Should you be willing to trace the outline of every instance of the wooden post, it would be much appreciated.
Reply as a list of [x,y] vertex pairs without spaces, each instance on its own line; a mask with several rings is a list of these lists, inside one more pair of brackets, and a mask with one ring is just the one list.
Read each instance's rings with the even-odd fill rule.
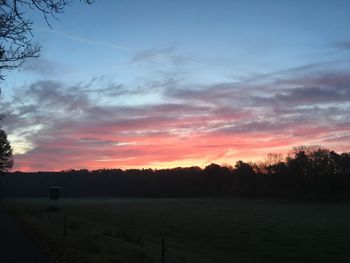
[[165,263],[165,241],[163,237],[161,240],[161,263]]
[[67,221],[67,216],[68,215],[64,214],[64,218],[63,233],[63,240],[65,240],[66,236]]

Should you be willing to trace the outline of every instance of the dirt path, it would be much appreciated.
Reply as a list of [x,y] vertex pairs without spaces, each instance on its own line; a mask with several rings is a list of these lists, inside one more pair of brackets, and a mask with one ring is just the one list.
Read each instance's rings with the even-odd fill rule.
[[34,241],[25,233],[22,230],[13,220],[7,213],[0,208],[0,263],[43,263],[52,262],[46,254],[42,251],[40,249],[37,243]]

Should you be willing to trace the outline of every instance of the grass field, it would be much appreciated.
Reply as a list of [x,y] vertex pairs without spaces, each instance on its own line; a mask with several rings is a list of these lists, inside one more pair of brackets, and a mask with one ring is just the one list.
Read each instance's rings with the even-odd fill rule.
[[[161,238],[165,238],[166,249],[164,261],[168,263],[187,262],[196,262],[200,263],[213,262],[350,262],[350,204],[346,203],[342,204],[292,203],[278,201],[256,200],[202,199],[82,199],[62,199],[58,203],[61,212],[44,212],[51,202],[45,199],[16,199],[6,200],[5,204],[11,213],[34,232],[44,242],[49,246],[60,262],[160,262],[161,254]],[[67,215],[67,238],[63,241],[63,214]]]

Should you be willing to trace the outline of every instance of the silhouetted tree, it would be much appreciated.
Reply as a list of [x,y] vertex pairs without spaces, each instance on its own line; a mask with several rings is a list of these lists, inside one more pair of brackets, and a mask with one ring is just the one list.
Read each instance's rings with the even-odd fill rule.
[[265,159],[264,165],[266,170],[267,170],[269,174],[276,174],[276,169],[278,169],[278,164],[281,164],[283,161],[283,156],[282,154],[274,153],[268,153]]
[[230,172],[228,168],[226,167],[224,167],[214,163],[211,164],[205,167],[204,171],[203,169],[204,174],[211,176],[224,176],[229,174]]
[[12,149],[8,140],[7,137],[6,133],[2,130],[0,130],[0,174],[2,174],[9,171],[13,166],[13,162]]
[[250,176],[255,175],[255,172],[251,164],[243,162],[244,161],[240,161],[242,160],[236,162],[234,172],[240,175],[245,176]]
[[253,178],[256,174],[254,170],[252,165],[248,163],[246,163],[240,160],[241,161],[237,161],[234,167],[233,173],[235,176],[235,185],[234,189],[241,195],[245,196],[249,196],[253,195],[256,187],[255,182],[255,178]]
[[350,153],[343,153],[340,155],[339,162],[340,166],[342,170],[342,173],[346,176],[350,176]]
[[299,176],[303,176],[307,175],[307,173],[309,166],[309,159],[307,154],[306,153],[306,148],[303,147],[293,148],[293,152],[291,156],[287,158],[287,164],[288,166],[294,174]]
[[271,169],[272,173],[278,175],[287,175],[288,173],[288,168],[285,162],[279,162],[275,164],[271,167]]

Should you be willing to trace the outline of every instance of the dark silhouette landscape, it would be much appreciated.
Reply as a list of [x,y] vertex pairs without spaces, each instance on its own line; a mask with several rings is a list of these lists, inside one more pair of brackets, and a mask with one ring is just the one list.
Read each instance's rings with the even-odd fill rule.
[[350,196],[350,153],[343,153],[339,154],[322,147],[314,146],[309,147],[301,146],[293,149],[285,160],[278,154],[268,154],[264,162],[256,163],[247,163],[238,160],[234,166],[221,166],[217,164],[211,164],[202,169],[198,167],[194,167],[152,170],[153,169],[133,169],[125,170],[117,169],[83,170],[72,170],[57,172],[45,172],[28,173],[19,172],[9,173],[3,178],[3,195],[15,197],[48,197],[48,189],[52,186],[62,186],[62,194],[66,197],[194,197],[238,197],[312,199],[316,200],[331,199],[348,200]]
[[255,0],[108,0],[0,0],[0,263],[243,263],[258,262],[317,263],[350,262],[350,57],[349,17],[350,0],[301,1]]

